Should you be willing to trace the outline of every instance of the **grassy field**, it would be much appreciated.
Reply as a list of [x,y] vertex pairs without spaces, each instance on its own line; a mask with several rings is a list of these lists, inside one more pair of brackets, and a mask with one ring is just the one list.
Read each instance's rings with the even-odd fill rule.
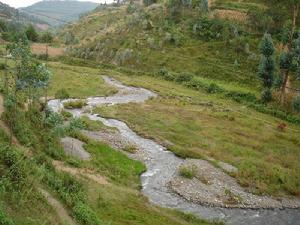
[[100,185],[88,180],[84,180],[84,188],[87,192],[88,200],[88,204],[92,207],[94,211],[104,224],[109,224],[114,225],[121,224],[136,225],[140,224],[151,225],[155,224],[168,225],[186,225],[184,224],[199,225],[220,224],[222,223],[210,223],[197,218],[193,216],[175,211],[157,207],[149,203],[147,199],[140,193],[140,174],[146,170],[142,163],[130,159],[124,154],[104,144],[91,141],[88,141],[88,143],[85,147],[92,155],[92,162],[77,162],[77,166],[95,170],[108,178],[109,184],[105,185]]
[[49,91],[48,95],[53,97],[58,90],[65,89],[69,93],[71,97],[79,97],[100,96],[106,96],[111,95],[115,93],[115,89],[104,84],[104,82],[99,73],[99,70],[91,68],[83,67],[75,67],[55,62],[52,62],[47,65],[53,74],[50,83]]
[[287,123],[287,129],[280,131],[277,127],[282,121],[254,111],[231,101],[214,96],[187,89],[176,84],[149,77],[123,76],[119,75],[115,77],[130,85],[145,87],[155,91],[161,96],[157,99],[153,99],[144,104],[131,104],[97,108],[96,112],[104,116],[121,119],[129,124],[134,130],[143,135],[164,143],[166,139],[172,143],[168,148],[180,156],[200,158],[211,157],[230,163],[239,168],[239,172],[236,176],[239,182],[254,192],[275,195],[287,194],[300,195],[300,185],[299,181],[300,168],[297,162],[300,158],[300,144],[299,137],[300,127]]

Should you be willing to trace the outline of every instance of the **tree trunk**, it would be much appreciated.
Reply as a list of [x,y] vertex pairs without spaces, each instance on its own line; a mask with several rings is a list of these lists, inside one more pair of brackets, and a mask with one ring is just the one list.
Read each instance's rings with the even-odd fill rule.
[[292,30],[290,39],[291,41],[292,42],[294,34],[296,30],[296,24],[299,11],[299,5],[297,4],[298,5],[294,5],[293,9],[293,13],[292,26]]
[[286,87],[289,76],[289,72],[290,71],[287,70],[283,71],[283,77],[284,75],[283,83],[281,89],[281,97],[280,95],[281,99],[280,100],[281,104],[284,104],[285,100],[285,95]]

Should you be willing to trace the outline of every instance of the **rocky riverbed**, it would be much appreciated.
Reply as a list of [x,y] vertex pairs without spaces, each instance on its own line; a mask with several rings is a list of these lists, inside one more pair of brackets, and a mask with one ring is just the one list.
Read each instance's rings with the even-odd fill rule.
[[[115,80],[104,76],[103,79],[110,85],[117,87],[119,91],[116,95],[108,97],[92,97],[87,99],[87,105],[83,109],[69,110],[75,117],[86,115],[92,120],[98,120],[104,123],[106,126],[116,128],[117,132],[106,135],[98,133],[86,133],[90,138],[107,142],[117,148],[124,148],[121,146],[130,144],[136,146],[138,150],[133,154],[126,153],[131,157],[136,158],[143,161],[147,167],[147,171],[141,176],[141,180],[143,187],[142,191],[149,199],[153,203],[165,207],[176,209],[196,215],[206,219],[215,219],[224,220],[226,223],[235,225],[252,224],[263,225],[267,224],[278,225],[300,225],[300,220],[299,199],[284,199],[279,201],[266,196],[262,197],[247,193],[243,188],[238,185],[236,181],[221,169],[215,167],[207,161],[203,160],[185,160],[176,156],[158,143],[140,136],[133,131],[123,122],[116,120],[103,118],[99,115],[88,113],[93,107],[97,106],[113,104],[125,104],[131,102],[142,103],[148,99],[157,95],[146,89],[126,86]],[[196,167],[197,173],[193,179],[186,179],[178,175],[180,166],[188,166],[192,163]],[[58,112],[63,109],[63,103],[69,101],[75,101],[73,99],[63,101],[57,100],[51,100],[48,105],[53,111]],[[230,165],[220,163],[220,167],[235,170]]]

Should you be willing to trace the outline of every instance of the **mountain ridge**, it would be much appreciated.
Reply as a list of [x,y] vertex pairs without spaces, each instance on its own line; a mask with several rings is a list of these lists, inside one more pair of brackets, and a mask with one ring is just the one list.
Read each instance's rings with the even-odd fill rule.
[[39,18],[46,21],[53,26],[59,26],[77,20],[81,14],[83,14],[93,10],[98,6],[98,3],[90,2],[84,2],[73,0],[48,0],[46,1],[41,1],[34,4],[30,6],[21,8],[21,10],[26,11],[26,12]]

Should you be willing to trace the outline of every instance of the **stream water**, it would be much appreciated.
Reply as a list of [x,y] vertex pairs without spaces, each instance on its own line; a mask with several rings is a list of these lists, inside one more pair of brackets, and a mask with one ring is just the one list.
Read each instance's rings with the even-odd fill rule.
[[[70,110],[74,117],[78,117],[86,114],[92,120],[98,120],[102,122],[107,126],[117,128],[121,136],[126,139],[131,143],[137,146],[144,156],[143,160],[147,167],[147,171],[141,175],[142,189],[143,194],[149,198],[149,201],[160,206],[174,209],[193,214],[205,219],[211,220],[215,219],[224,221],[228,224],[235,225],[300,225],[300,209],[234,209],[205,206],[189,202],[178,195],[170,191],[167,185],[180,165],[184,162],[184,159],[178,157],[157,143],[151,140],[143,138],[130,129],[125,123],[114,119],[106,119],[96,114],[88,113],[94,107],[103,105],[124,104],[132,102],[141,103],[152,97],[156,97],[156,94],[146,89],[126,86],[115,80],[105,76],[103,78],[107,84],[114,86],[120,90],[117,94],[109,97],[93,97],[87,98],[87,106],[82,109]],[[69,99],[64,101],[56,100],[52,100],[48,102],[48,106],[55,112],[59,112],[63,107],[63,102],[72,101],[75,99]]]

